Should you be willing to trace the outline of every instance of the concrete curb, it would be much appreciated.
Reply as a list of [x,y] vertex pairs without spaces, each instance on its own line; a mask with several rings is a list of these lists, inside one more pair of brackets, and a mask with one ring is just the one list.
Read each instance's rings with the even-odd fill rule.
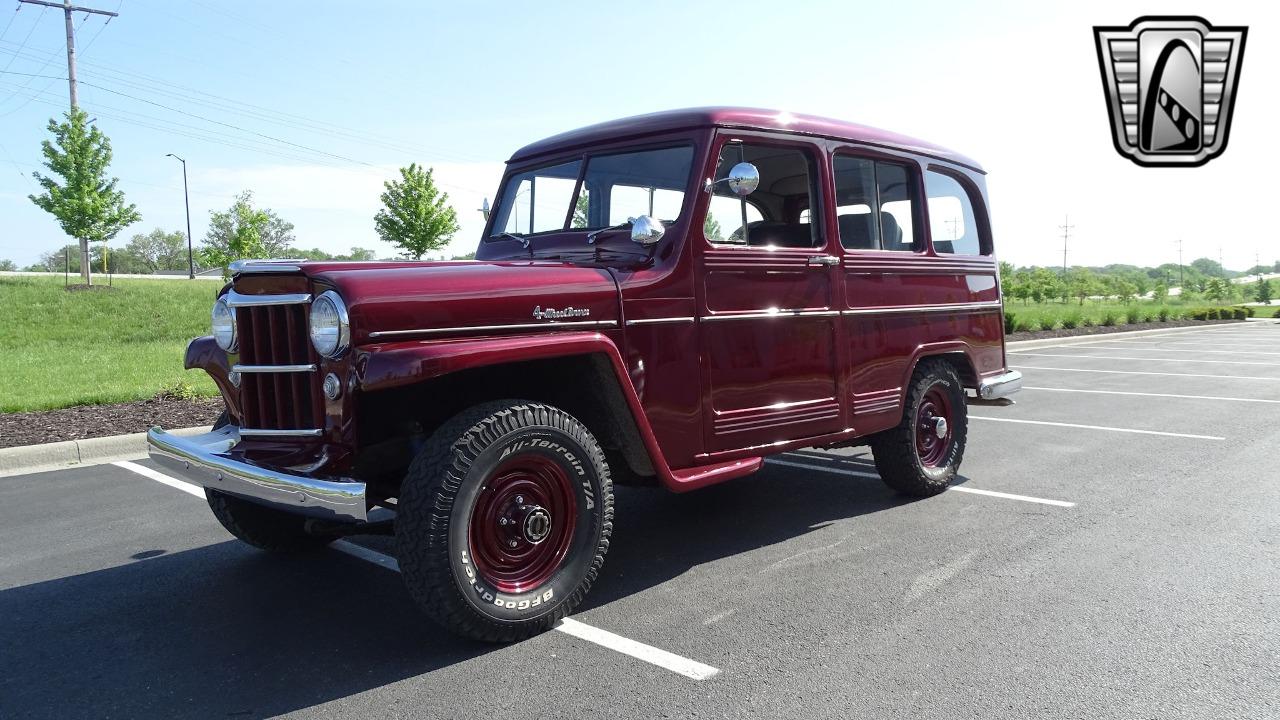
[[[75,440],[0,449],[0,477],[62,469],[70,467],[94,465],[121,460],[138,459],[146,456],[146,432],[122,435]],[[208,425],[168,431],[174,434],[188,436],[207,432],[211,429]]]
[[1109,338],[1124,337],[1135,337],[1173,333],[1243,325],[1243,322],[1233,321],[1231,322],[1217,322],[1200,325],[1093,334],[1059,338],[1049,338],[1010,342],[1006,342],[1006,350],[1024,350],[1092,342],[1103,342]]

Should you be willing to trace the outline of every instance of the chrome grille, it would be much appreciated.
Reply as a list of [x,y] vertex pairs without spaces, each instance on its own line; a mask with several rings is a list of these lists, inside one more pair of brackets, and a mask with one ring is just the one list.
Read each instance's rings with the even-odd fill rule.
[[[258,296],[264,304],[238,304],[237,315],[240,349],[238,368],[241,376],[241,403],[244,420],[241,435],[252,435],[254,430],[299,430],[301,434],[315,434],[315,430],[323,427],[323,406],[316,369],[318,361],[307,335],[307,304],[274,304],[271,298],[280,296]],[[250,303],[255,296],[239,296]]]

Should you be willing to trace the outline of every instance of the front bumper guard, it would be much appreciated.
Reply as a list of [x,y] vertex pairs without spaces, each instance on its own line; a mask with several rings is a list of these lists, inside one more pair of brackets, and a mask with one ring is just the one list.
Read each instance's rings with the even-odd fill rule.
[[1010,370],[998,375],[982,379],[979,383],[977,390],[977,399],[985,401],[1001,400],[1021,389],[1022,385],[1022,373]]
[[241,440],[236,426],[225,426],[201,435],[180,438],[156,426],[147,432],[148,453],[153,461],[187,481],[203,487],[217,490],[290,513],[334,520],[367,521],[366,484],[356,481],[322,480],[265,467],[232,458],[228,453]]

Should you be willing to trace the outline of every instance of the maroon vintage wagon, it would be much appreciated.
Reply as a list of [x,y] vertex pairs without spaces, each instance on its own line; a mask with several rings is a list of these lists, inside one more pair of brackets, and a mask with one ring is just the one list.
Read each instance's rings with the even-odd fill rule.
[[718,108],[658,113],[591,126],[531,144],[512,155],[473,262],[359,262],[241,261],[213,308],[213,335],[192,341],[185,363],[214,377],[227,410],[211,434],[181,438],[157,428],[148,433],[152,457],[203,488],[216,517],[237,537],[266,550],[302,550],[354,533],[394,533],[407,587],[426,612],[456,632],[487,640],[516,640],[550,627],[582,600],[603,561],[613,521],[613,484],[656,484],[678,493],[753,473],[768,455],[808,446],[871,445],[881,478],[901,492],[928,496],[946,489],[966,448],[966,403],[1004,401],[1022,382],[1005,364],[1001,302],[982,171],[973,160],[928,143],[849,123],[774,111]]

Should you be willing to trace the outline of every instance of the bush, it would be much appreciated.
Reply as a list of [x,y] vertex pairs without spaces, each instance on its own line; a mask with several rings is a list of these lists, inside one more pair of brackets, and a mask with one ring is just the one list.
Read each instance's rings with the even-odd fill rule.
[[1108,310],[1104,314],[1100,323],[1101,326],[1108,327],[1114,327],[1117,323],[1118,319],[1117,314],[1113,311]]
[[1253,316],[1253,309],[1248,307],[1237,307],[1233,309],[1234,315],[1234,319],[1239,320],[1245,320]]
[[1010,334],[1014,332],[1015,323],[1016,321],[1016,315],[1006,310],[1004,314],[1004,330],[1006,334]]
[[1171,316],[1171,312],[1169,308],[1165,307],[1161,307],[1158,314],[1159,321],[1164,322],[1168,322]]
[[1062,319],[1061,324],[1064,329],[1074,329],[1080,326],[1082,319],[1080,313],[1073,313],[1066,316]]
[[1097,326],[1097,321],[1091,316],[1085,316],[1082,321],[1082,327],[1089,328]]
[[1132,307],[1127,310],[1125,315],[1127,324],[1136,324],[1141,321],[1141,311],[1136,307]]
[[1142,322],[1148,323],[1155,322],[1157,318],[1157,313],[1154,311],[1149,309],[1143,311],[1142,316]]
[[[1013,332],[1028,332],[1034,329],[1033,328],[1031,321],[1024,318],[1015,318],[1013,325]],[[1038,322],[1034,328],[1035,329],[1038,329]]]

